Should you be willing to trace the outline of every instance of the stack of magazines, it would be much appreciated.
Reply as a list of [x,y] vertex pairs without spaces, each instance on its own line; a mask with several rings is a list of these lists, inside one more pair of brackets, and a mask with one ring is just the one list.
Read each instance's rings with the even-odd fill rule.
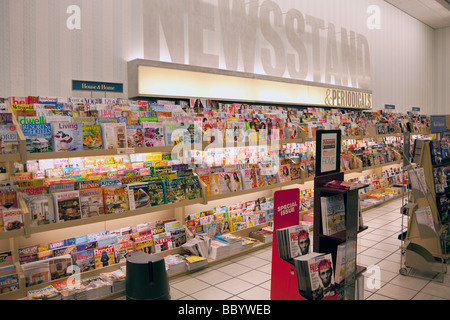
[[276,235],[278,250],[280,258],[291,263],[292,259],[298,256],[301,256],[309,253],[310,249],[310,237],[308,227],[303,225],[289,226],[291,227],[281,228],[276,230]]
[[294,265],[296,270],[299,290],[300,295],[309,300],[321,300],[326,297],[330,297],[335,296],[335,287],[333,267],[333,263],[331,254],[323,254],[314,252],[306,255],[294,258]]

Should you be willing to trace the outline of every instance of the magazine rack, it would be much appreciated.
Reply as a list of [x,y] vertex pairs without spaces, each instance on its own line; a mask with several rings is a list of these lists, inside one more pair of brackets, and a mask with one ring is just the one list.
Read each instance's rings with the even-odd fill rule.
[[[448,230],[448,226],[442,220],[438,212],[436,197],[436,190],[433,170],[450,164],[448,161],[435,165],[432,164],[430,145],[430,141],[422,141],[420,154],[416,154],[415,159],[419,168],[423,168],[425,186],[417,185],[417,183],[411,183],[411,189],[408,204],[403,207],[403,212],[408,218],[408,226],[404,237],[402,237],[402,249],[404,253],[405,261],[403,261],[403,254],[399,273],[405,275],[416,276],[437,279],[443,281],[443,277],[446,272],[446,265],[449,255],[446,249],[446,240],[445,236]],[[417,221],[417,211],[422,208],[430,207],[433,228]],[[410,163],[407,167],[409,175],[417,175]],[[420,183],[419,176],[414,180]],[[413,181],[414,177],[410,177],[409,181]],[[429,277],[426,274],[431,273]]]
[[[366,185],[349,190],[325,187],[325,183],[333,180],[344,181],[344,172],[330,174],[315,177],[314,182],[314,232],[313,251],[323,253],[332,253],[334,270],[336,270],[337,247],[341,244],[353,241],[357,244],[357,238],[357,234],[367,229],[367,227],[361,227],[359,201],[359,189],[368,186]],[[334,234],[330,236],[325,234],[322,228],[321,199],[322,196],[331,196],[337,194],[342,194],[344,198],[345,210],[345,230]],[[357,284],[366,268],[356,264],[357,246],[356,244],[353,252],[346,250],[346,275],[344,280],[340,283],[336,283],[336,287],[340,293],[340,299],[351,300],[355,300],[358,295],[361,296],[357,290]],[[353,256],[353,265],[350,260],[351,256]]]

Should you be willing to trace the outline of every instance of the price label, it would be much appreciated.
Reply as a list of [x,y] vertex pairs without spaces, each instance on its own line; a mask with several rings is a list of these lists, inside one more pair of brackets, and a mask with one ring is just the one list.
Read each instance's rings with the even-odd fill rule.
[[117,150],[117,154],[122,155],[126,155],[133,154],[137,153],[135,152],[135,148],[120,148],[118,149]]

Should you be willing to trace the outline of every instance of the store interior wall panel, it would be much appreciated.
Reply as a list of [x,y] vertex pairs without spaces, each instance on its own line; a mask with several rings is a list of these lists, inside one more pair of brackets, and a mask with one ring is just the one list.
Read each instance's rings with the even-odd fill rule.
[[[38,95],[91,97],[91,92],[71,92],[71,80],[87,80],[107,82],[120,82],[127,88],[127,61],[144,57],[145,44],[144,33],[145,22],[143,10],[147,0],[42,0],[38,1],[18,0],[6,0],[0,2],[1,26],[0,37],[2,57],[0,64],[0,97]],[[420,107],[424,115],[444,111],[434,107],[443,108],[443,104],[434,100],[434,96],[448,102],[448,91],[445,86],[448,81],[450,64],[448,60],[449,30],[434,30],[382,0],[347,0],[337,1],[329,0],[307,1],[275,0],[284,15],[290,9],[296,9],[306,16],[312,16],[324,20],[325,26],[321,33],[321,46],[326,47],[328,23],[334,24],[338,40],[342,28],[358,33],[367,38],[370,50],[371,82],[374,110],[383,108],[385,104],[396,104],[396,112],[407,112],[414,106]],[[223,50],[219,37],[220,24],[215,20],[214,30],[204,30],[204,52],[220,54]],[[70,15],[66,10],[71,4],[81,7],[81,30],[69,30],[66,25]],[[380,9],[380,29],[368,29],[369,17],[368,8],[373,5]],[[273,50],[258,28],[256,62],[263,48]],[[215,7],[207,6],[208,12],[217,14],[217,0],[207,0]],[[326,54],[322,52],[321,68],[324,68]],[[296,53],[284,40],[288,53]],[[125,89],[125,93],[113,95],[119,97],[129,97]],[[433,76],[444,67],[445,71],[439,76]],[[104,93],[93,93],[93,97],[104,96]],[[277,33],[285,32],[283,28],[276,28]],[[311,42],[310,35],[305,38],[305,43]],[[259,0],[257,5],[261,6],[266,2]],[[187,21],[184,22],[187,39]],[[255,66],[255,71],[260,70],[261,66]],[[437,64],[432,63],[436,57]]]

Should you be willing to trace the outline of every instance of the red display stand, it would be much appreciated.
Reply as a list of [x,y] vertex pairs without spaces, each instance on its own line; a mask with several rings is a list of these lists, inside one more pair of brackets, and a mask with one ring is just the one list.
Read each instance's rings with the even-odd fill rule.
[[277,240],[275,235],[277,229],[298,225],[299,221],[300,195],[300,190],[298,188],[294,189],[284,190],[275,192],[274,197],[274,220],[273,233],[274,231],[272,249],[271,300],[307,300],[299,294],[297,276],[294,266],[281,259],[278,250]]

